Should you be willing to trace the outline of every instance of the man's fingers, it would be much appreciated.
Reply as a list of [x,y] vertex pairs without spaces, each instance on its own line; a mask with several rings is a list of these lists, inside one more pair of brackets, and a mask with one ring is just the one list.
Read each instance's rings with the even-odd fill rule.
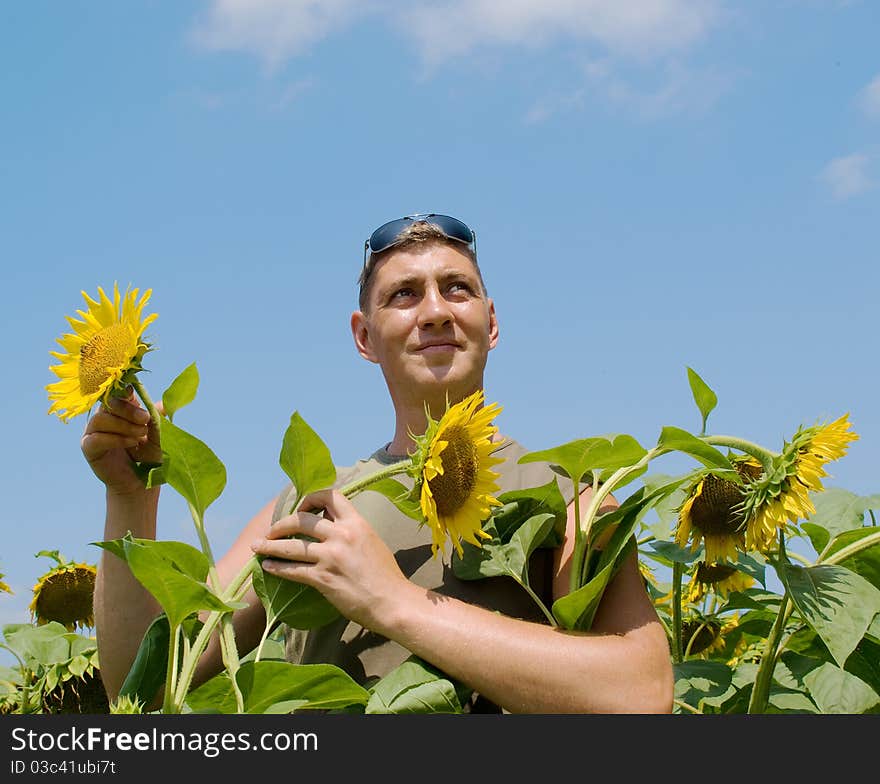
[[101,432],[85,434],[81,440],[81,449],[87,460],[91,461],[101,457],[109,451],[115,449],[130,449],[144,443],[146,436],[140,437],[132,437],[115,433]]
[[313,564],[318,562],[320,550],[320,542],[317,542],[295,538],[294,539],[272,540],[268,539],[257,540],[251,545],[254,552],[269,559],[276,559],[282,561],[300,562]]
[[281,518],[270,527],[266,537],[270,539],[284,539],[299,534],[303,534],[323,541],[331,531],[331,523],[316,514],[300,511]]
[[354,510],[354,506],[348,498],[338,490],[330,488],[309,493],[302,501],[300,509],[304,511],[312,511],[323,510],[324,518],[335,521],[347,513]]

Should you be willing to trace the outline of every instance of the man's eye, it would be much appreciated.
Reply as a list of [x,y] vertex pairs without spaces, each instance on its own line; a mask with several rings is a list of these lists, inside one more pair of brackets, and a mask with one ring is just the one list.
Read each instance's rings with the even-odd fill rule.
[[414,295],[414,291],[410,288],[405,287],[394,291],[391,296],[391,299],[404,298]]
[[471,293],[472,289],[470,285],[463,281],[455,281],[450,284],[448,288],[450,292],[455,293]]

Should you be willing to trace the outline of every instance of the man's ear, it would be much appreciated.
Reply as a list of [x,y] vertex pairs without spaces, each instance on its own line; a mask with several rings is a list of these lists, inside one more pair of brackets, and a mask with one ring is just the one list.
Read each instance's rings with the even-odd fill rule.
[[351,316],[350,323],[353,339],[359,354],[365,359],[373,363],[378,363],[378,359],[372,348],[369,331],[368,320],[362,311],[358,310],[353,312]]
[[489,315],[489,349],[491,350],[497,345],[499,337],[499,328],[493,299],[488,299]]

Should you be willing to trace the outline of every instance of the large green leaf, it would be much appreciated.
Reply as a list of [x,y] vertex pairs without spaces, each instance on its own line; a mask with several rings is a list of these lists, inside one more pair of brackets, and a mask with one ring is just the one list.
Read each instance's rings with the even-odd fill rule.
[[528,585],[528,561],[533,551],[546,539],[554,524],[554,514],[544,513],[534,516],[519,526],[513,534],[509,542],[503,543],[492,525],[486,526],[486,532],[493,535],[493,539],[486,541],[479,547],[468,544],[464,547],[462,556],[454,555],[452,561],[453,572],[459,579],[472,580],[495,576],[508,575]]
[[[869,545],[839,562],[843,566],[862,576],[880,590],[880,541]],[[843,548],[857,543],[871,536],[877,536],[880,531],[879,527],[865,527],[854,530],[846,531],[835,536],[828,549],[828,556],[837,555]]]
[[422,522],[424,518],[419,501],[412,497],[411,490],[398,480],[390,477],[370,483],[367,490],[377,492],[383,495],[396,506],[399,511],[414,520]]
[[712,410],[716,407],[718,401],[717,396],[696,371],[687,366],[688,379],[694,400],[702,416],[701,429],[705,433],[707,419]]
[[271,627],[279,623],[284,623],[295,629],[310,629],[322,626],[340,617],[338,610],[317,590],[313,587],[274,575],[258,567],[253,570],[252,584],[266,611],[267,622]]
[[123,539],[93,543],[122,558],[127,562],[133,574],[155,598],[162,608],[172,626],[177,626],[190,614],[203,610],[233,611],[238,606],[224,602],[204,583],[208,570],[208,561],[202,552],[183,542],[137,539],[127,535]]
[[[272,713],[280,702],[288,709],[314,709],[331,710],[366,705],[370,695],[339,667],[327,664],[298,665],[277,661],[243,662],[236,675],[236,680],[244,700],[244,712],[250,714]],[[221,673],[188,694],[186,702],[192,711],[198,713],[235,713],[235,698],[230,680],[226,673]]]
[[731,471],[730,475],[733,479],[737,476],[735,470],[727,457],[712,446],[686,430],[671,426],[662,427],[661,435],[658,440],[658,446],[668,449],[681,452],[694,458],[707,467]]
[[575,440],[552,448],[528,453],[519,458],[518,463],[545,462],[559,466],[572,481],[580,483],[588,472],[600,470],[613,471],[619,468],[635,464],[646,455],[646,450],[631,436],[623,433]]
[[824,714],[861,714],[876,706],[880,701],[880,697],[874,690],[858,677],[831,663],[823,663],[803,677],[813,699]]
[[874,617],[880,610],[880,590],[862,577],[842,566],[826,565],[804,567],[785,562],[777,571],[791,598],[804,621],[819,635],[838,664],[843,667],[847,659],[863,637]]
[[210,448],[199,439],[173,424],[169,419],[161,418],[161,439],[163,454],[163,473],[165,481],[184,497],[197,512],[201,520],[209,505],[219,497],[226,485],[226,468]]
[[821,492],[811,494],[811,498],[816,510],[810,517],[809,521],[802,524],[802,528],[808,535],[817,552],[822,552],[829,540],[846,531],[862,528],[866,510],[880,507],[880,495],[861,496],[842,488],[830,487]]
[[567,519],[567,509],[565,500],[559,488],[558,481],[554,478],[544,485],[501,493],[496,497],[502,505],[493,510],[491,518],[502,541],[509,541],[514,532],[527,520],[540,513],[551,513],[554,517],[554,523],[546,540],[540,543],[539,547],[559,547],[563,541]]
[[71,646],[73,641],[80,636],[73,632],[69,632],[62,624],[52,621],[45,624],[36,626],[32,624],[8,624],[3,627],[3,634],[7,645],[24,660],[30,662],[32,667],[36,664],[48,667],[60,662],[67,662],[71,657]]
[[318,435],[305,421],[296,410],[291,416],[289,425],[284,434],[279,460],[280,465],[292,482],[296,490],[295,508],[304,496],[314,491],[331,487],[336,479],[336,470],[329,449]]
[[195,361],[176,377],[162,395],[162,403],[165,416],[171,421],[178,410],[192,402],[196,395],[199,384],[199,376]]
[[370,697],[365,710],[367,714],[383,714],[462,713],[460,697],[455,685],[442,673],[416,657],[411,657],[370,687]]
[[677,699],[699,710],[703,699],[727,697],[732,684],[732,671],[728,666],[720,662],[708,660],[690,660],[673,665],[675,681],[674,693]]
[[120,690],[120,695],[139,699],[145,704],[150,704],[165,681],[170,644],[170,627],[167,616],[163,613],[152,622],[143,637],[134,661]]

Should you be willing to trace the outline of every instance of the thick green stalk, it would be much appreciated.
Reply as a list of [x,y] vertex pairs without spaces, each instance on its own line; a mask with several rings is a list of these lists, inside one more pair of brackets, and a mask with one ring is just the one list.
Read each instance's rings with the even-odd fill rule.
[[756,677],[748,708],[748,714],[763,714],[766,710],[769,698],[770,687],[774,670],[780,647],[780,643],[785,625],[791,613],[792,608],[787,591],[782,599],[777,617],[766,643],[765,650]]
[[[787,588],[781,602],[776,619],[766,642],[765,648],[752,690],[748,708],[748,714],[761,714],[765,713],[769,699],[772,678],[780,648],[780,644],[786,623],[793,609]],[[783,561],[787,559],[786,552],[784,531],[779,529],[779,556]]]
[[681,600],[681,590],[683,571],[683,564],[679,561],[673,562],[673,583],[672,590],[673,612],[673,654],[675,663],[681,663],[683,659],[682,646],[682,623]]
[[711,445],[722,446],[726,446],[756,457],[761,462],[763,466],[768,467],[774,458],[779,455],[755,443],[738,437],[723,435],[713,435],[711,436],[704,436],[700,439]]
[[173,625],[170,629],[170,645],[166,669],[166,683],[164,692],[162,714],[179,714],[181,702],[176,697],[176,682],[178,677],[177,668],[179,649],[180,625]]
[[[575,551],[572,557],[572,569],[570,581],[570,588],[572,592],[581,587],[584,577],[582,573],[586,556],[587,545],[591,528],[602,502],[610,495],[618,484],[632,473],[640,470],[653,459],[669,451],[667,448],[656,447],[648,451],[640,460],[633,464],[621,468],[614,472],[609,479],[596,489],[591,498],[583,519],[578,516],[579,523]],[[579,549],[577,543],[582,543]]]
[[863,538],[839,550],[832,555],[826,557],[828,546],[818,558],[816,562],[817,565],[821,563],[828,564],[838,564],[861,551],[880,543],[880,530]]

